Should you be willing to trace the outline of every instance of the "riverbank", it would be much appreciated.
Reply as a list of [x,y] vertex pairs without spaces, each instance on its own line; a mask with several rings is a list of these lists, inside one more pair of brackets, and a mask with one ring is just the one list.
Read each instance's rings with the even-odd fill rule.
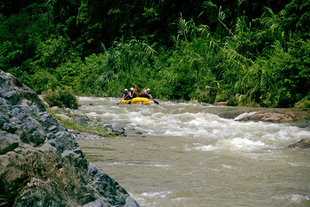
[[79,109],[72,109],[66,108],[62,109],[58,107],[51,107],[47,106],[50,113],[61,123],[68,129],[73,133],[74,133],[77,138],[82,138],[86,136],[94,138],[111,137],[126,137],[125,130],[122,126],[114,124],[109,124],[105,123],[101,120],[97,119],[93,119],[92,117],[88,116]]

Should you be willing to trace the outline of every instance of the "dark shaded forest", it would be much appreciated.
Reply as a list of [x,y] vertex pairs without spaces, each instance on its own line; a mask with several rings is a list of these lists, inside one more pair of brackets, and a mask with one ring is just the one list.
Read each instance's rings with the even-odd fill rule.
[[139,89],[150,88],[153,97],[172,100],[189,100],[210,103],[225,101],[230,105],[272,107],[291,107],[303,105],[310,108],[310,26],[310,0],[268,0],[256,1],[244,0],[230,1],[226,0],[210,1],[191,0],[182,2],[174,0],[145,1],[107,0],[1,0],[0,5],[0,69],[11,73],[39,93],[58,88],[68,88],[78,95],[107,96],[121,97],[123,90],[138,83]]

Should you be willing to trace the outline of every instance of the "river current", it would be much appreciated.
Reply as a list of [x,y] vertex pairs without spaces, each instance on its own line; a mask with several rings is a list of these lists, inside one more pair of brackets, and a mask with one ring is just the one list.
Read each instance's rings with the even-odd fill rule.
[[278,207],[289,206],[310,206],[310,150],[290,149],[287,146],[310,136],[309,130],[287,125],[261,122],[240,122],[236,120],[221,118],[216,114],[237,109],[233,107],[212,106],[188,103],[177,103],[160,101],[160,105],[116,105],[121,100],[113,98],[101,98],[79,97],[80,109],[89,116],[98,119],[108,124],[118,124],[124,127],[128,136],[121,138],[109,138],[93,139],[86,137],[78,141],[88,160],[93,163],[120,183],[141,206],[150,207],[217,207],[228,206],[232,207],[249,206],[257,207],[268,206]]

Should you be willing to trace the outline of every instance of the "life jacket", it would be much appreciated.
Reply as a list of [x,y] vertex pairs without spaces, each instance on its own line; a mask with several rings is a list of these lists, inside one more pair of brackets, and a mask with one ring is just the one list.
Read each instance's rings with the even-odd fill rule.
[[125,96],[124,98],[125,100],[129,100],[130,98],[128,90],[127,92],[124,92]]
[[135,91],[130,91],[130,93],[132,97],[130,97],[131,99],[136,97]]
[[149,99],[150,98],[148,94],[146,93],[144,93],[144,95],[143,93],[141,97],[148,98]]

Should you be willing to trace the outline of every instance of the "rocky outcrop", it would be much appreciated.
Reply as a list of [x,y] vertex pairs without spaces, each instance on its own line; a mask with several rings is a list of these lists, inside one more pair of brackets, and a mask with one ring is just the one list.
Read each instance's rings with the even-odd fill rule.
[[107,125],[103,128],[106,130],[112,132],[116,135],[122,135],[126,136],[125,134],[125,130],[122,126],[117,124],[112,124],[114,125]]
[[296,143],[288,146],[290,148],[299,148],[306,149],[310,149],[310,138],[306,139],[303,139]]
[[219,111],[214,110],[216,114],[222,118],[230,119],[234,119],[236,121],[259,121],[277,123],[287,123],[291,125],[296,126],[303,128],[310,128],[310,110],[303,109],[289,108],[272,108],[274,109],[266,108],[244,107],[231,108],[231,107],[224,107]]
[[256,121],[273,122],[277,123],[290,122],[294,120],[295,114],[292,112],[287,110],[275,109],[272,109],[268,110],[261,110],[256,112],[249,116],[245,116],[242,118],[237,120],[240,121]]
[[[21,83],[13,76],[0,70],[0,207],[5,206],[83,206],[87,207],[116,206],[134,207],[139,206],[119,184],[87,161],[73,135],[46,111],[43,104],[36,94],[29,88]],[[83,124],[86,120],[80,120]]]

